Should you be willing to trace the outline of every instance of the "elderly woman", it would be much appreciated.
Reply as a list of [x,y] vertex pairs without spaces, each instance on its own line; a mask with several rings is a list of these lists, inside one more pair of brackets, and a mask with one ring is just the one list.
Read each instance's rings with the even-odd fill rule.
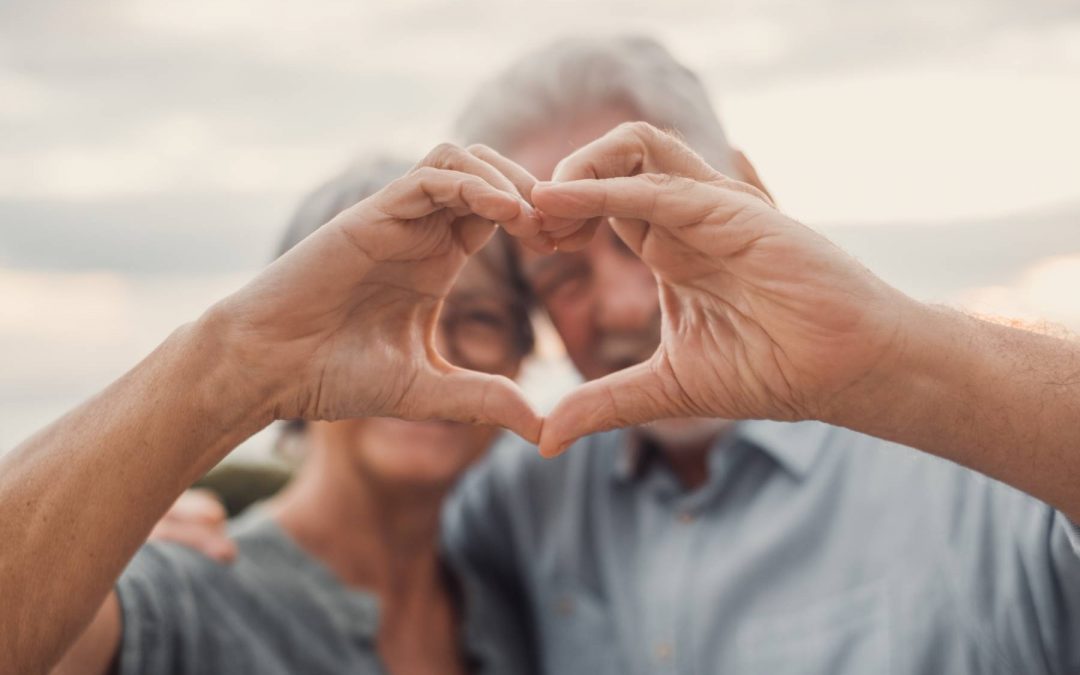
[[[492,427],[440,421],[412,422],[375,417],[331,422],[293,423],[289,433],[300,433],[309,451],[300,471],[282,493],[233,522],[230,529],[238,550],[234,564],[223,565],[184,546],[159,542],[147,543],[126,569],[97,617],[58,667],[59,672],[105,672],[113,666],[121,673],[380,673],[528,672],[529,665],[510,613],[499,608],[503,599],[487,595],[475,579],[460,576],[439,548],[441,504],[463,473],[485,454],[497,431]],[[440,313],[435,346],[455,366],[513,378],[533,344],[527,290],[513,263],[514,249],[499,235],[465,264]],[[289,228],[280,251],[282,255],[344,209],[368,196],[408,170],[405,164],[383,160],[355,166],[307,198]]]

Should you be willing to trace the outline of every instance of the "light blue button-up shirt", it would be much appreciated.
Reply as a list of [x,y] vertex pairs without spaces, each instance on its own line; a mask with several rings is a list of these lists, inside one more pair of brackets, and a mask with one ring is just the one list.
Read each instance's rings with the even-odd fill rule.
[[819,423],[742,422],[710,450],[708,483],[693,491],[684,490],[664,462],[641,457],[624,430],[586,438],[556,460],[539,460],[533,447],[509,438],[466,481],[446,514],[446,544],[513,606],[518,606],[543,672],[561,675],[627,673],[903,674],[1080,673],[1080,536],[1068,520],[1044,503],[1005,485],[951,463],[908,448]]

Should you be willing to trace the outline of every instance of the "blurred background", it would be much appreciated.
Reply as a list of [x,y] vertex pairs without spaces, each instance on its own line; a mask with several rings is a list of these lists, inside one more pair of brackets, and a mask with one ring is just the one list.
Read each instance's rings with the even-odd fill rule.
[[[984,313],[1055,322],[1080,331],[1080,5],[1074,0],[876,1],[716,0],[697,2],[437,2],[428,0],[285,2],[277,0],[4,0],[0,5],[0,453],[126,371],[176,327],[251,277],[270,258],[281,230],[301,196],[364,151],[389,150],[416,158],[448,136],[451,122],[471,90],[524,50],[565,34],[636,32],[657,36],[704,78],[734,144],[749,155],[784,210],[835,239],[883,277],[918,298]],[[550,400],[571,376],[550,340],[529,381],[536,398]],[[264,432],[240,448],[241,457],[264,454],[272,436]]]

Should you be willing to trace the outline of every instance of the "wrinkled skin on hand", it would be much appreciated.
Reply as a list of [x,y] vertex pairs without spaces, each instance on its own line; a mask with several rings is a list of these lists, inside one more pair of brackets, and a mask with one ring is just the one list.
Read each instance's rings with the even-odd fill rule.
[[469,152],[447,145],[440,146],[407,175],[340,214],[270,266],[251,283],[216,306],[210,314],[223,322],[227,347],[235,353],[241,379],[264,391],[276,417],[326,420],[389,415],[405,419],[443,419],[503,426],[532,441],[538,440],[541,422],[515,384],[506,378],[456,368],[439,355],[434,346],[437,317],[443,301],[468,257],[487,242],[499,222],[514,236],[543,242],[539,217],[501,172]]
[[[441,146],[408,175],[341,214],[222,304],[232,336],[229,342],[260,383],[273,382],[274,416],[325,419],[381,415],[412,419],[437,418],[504,426],[539,444],[544,455],[558,454],[577,438],[597,431],[675,417],[814,419],[843,423],[840,412],[883,383],[875,375],[895,362],[902,350],[903,315],[912,303],[819,234],[779,212],[766,193],[718,173],[677,139],[642,122],[623,125],[562,160],[551,182],[539,183],[520,167],[488,148]],[[468,257],[486,243],[498,222],[536,251],[584,247],[605,217],[622,240],[654,271],[663,315],[660,346],[647,362],[585,384],[567,396],[543,422],[510,380],[453,367],[434,349],[434,332],[441,304]]]
[[906,299],[825,238],[779,212],[765,193],[719,174],[675,138],[642,122],[621,126],[562,161],[550,183],[539,183],[531,190],[532,203],[545,214],[571,224],[551,233],[560,247],[584,245],[601,218],[609,218],[614,231],[656,273],[663,315],[660,347],[647,362],[583,385],[562,400],[545,421],[541,445],[544,455],[557,454],[578,437],[601,430],[675,417],[767,418],[779,420],[830,419],[839,402],[858,395],[862,387],[877,386],[875,372],[896,356]]

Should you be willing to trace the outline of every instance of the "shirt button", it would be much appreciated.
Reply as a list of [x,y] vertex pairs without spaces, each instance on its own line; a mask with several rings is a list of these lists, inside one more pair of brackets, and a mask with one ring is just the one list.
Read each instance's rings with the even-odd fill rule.
[[661,662],[666,662],[670,660],[673,654],[673,646],[669,643],[664,642],[662,643],[657,643],[654,648],[654,654],[657,660]]

